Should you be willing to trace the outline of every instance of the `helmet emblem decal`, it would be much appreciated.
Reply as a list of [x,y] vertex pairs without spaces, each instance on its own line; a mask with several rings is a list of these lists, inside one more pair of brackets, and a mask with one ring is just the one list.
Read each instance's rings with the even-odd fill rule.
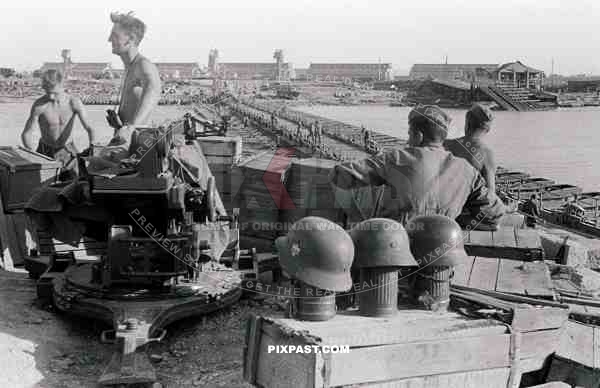
[[298,243],[299,242],[294,242],[291,247],[290,250],[291,257],[292,256],[298,256],[301,251],[301,249]]

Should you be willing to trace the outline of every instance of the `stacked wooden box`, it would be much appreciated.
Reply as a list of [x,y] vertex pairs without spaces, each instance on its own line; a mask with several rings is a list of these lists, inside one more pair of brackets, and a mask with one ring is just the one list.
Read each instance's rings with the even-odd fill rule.
[[207,161],[210,169],[215,179],[216,186],[224,206],[227,210],[231,210],[235,205],[233,199],[239,186],[238,182],[241,182],[241,173],[237,166],[242,153],[242,141],[241,137],[227,137],[212,136],[208,137],[200,138],[197,141],[200,146]]
[[[548,357],[555,352],[566,316],[565,311],[558,320],[548,320],[544,310],[529,306],[531,311],[510,332],[503,322],[487,319],[470,319],[454,313],[442,314],[418,310],[402,310],[395,317],[381,318],[365,318],[354,312],[339,312],[333,319],[323,322],[308,322],[278,317],[253,316],[248,320],[244,365],[244,377],[249,383],[266,388],[287,386],[310,387],[348,387],[356,385],[374,387],[428,387],[495,388],[518,387],[522,374],[540,369]],[[349,346],[349,353],[318,353],[305,351],[307,345],[322,346]],[[295,350],[287,353],[276,353],[277,346],[296,346]],[[296,351],[301,345],[303,352]]]
[[202,137],[197,139],[198,142],[210,166],[215,165],[226,165],[230,166],[238,163],[242,154],[242,137],[232,137],[210,136],[208,137]]
[[268,240],[270,245],[276,237],[285,233],[279,221],[279,209],[289,207],[291,202],[284,186],[290,162],[293,155],[293,149],[280,148],[275,152],[266,152],[240,165],[241,175],[241,182],[234,201],[240,208],[241,235]]
[[314,158],[309,158],[305,159],[296,159],[292,162],[286,182],[285,187],[291,198],[294,204],[294,209],[281,209],[280,214],[282,222],[290,224],[305,216],[318,216],[326,218],[336,222],[340,222],[339,216],[340,212],[335,201],[335,189],[330,183],[329,174],[337,163],[330,160]]
[[35,190],[44,185],[55,181],[61,167],[61,163],[43,155],[21,147],[0,147],[0,234],[1,256],[0,267],[10,271],[16,265],[23,264],[23,260],[29,249],[34,247],[34,240],[31,236],[31,227],[23,211],[25,205]]
[[25,204],[29,199],[34,190],[45,184],[54,182],[61,168],[61,163],[53,159],[21,147],[0,147],[0,189],[4,204],[4,211],[22,210]]
[[[303,322],[280,316],[267,317],[255,316],[248,320],[244,366],[244,378],[252,384],[266,388],[283,386],[324,387],[354,386],[383,387],[450,387],[473,388],[487,387],[518,388],[523,376],[540,376],[557,350],[563,347],[561,340],[569,314],[568,306],[551,301],[552,292],[548,271],[543,262],[534,261],[542,244],[533,232],[506,228],[495,232],[472,232],[466,243],[471,254],[483,256],[469,258],[464,264],[456,267],[451,296],[453,309],[462,313],[440,314],[404,306],[395,317],[377,318],[362,317],[355,311],[339,311],[332,320],[321,322]],[[276,353],[268,346],[314,346],[349,345],[349,353],[314,353],[300,352]],[[594,356],[585,359],[593,365],[597,362]],[[536,295],[536,300],[527,295]],[[498,249],[493,251],[494,242]]]
[[243,181],[242,169],[238,166],[216,165],[212,165],[210,168],[215,180],[216,187],[225,208],[228,212],[236,207],[240,207],[236,200],[241,184]]
[[596,388],[600,387],[600,327],[573,321],[569,321],[564,330],[559,347],[551,362],[547,376],[547,382],[561,381],[565,381],[574,386],[585,388]]

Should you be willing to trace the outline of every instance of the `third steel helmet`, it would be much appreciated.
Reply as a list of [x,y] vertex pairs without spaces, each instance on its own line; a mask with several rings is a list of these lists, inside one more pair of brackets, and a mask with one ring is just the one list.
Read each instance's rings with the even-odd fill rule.
[[400,223],[390,219],[380,218],[373,218],[362,222],[358,224],[349,232],[354,242],[355,250],[355,259],[354,266],[359,268],[380,267],[393,267],[414,266],[418,265],[413,256],[410,250],[409,239],[406,231]]
[[351,288],[352,282],[350,271],[354,256],[354,248],[352,240],[346,231],[340,226],[324,218],[318,217],[305,217],[294,223],[286,236],[280,237],[276,240],[276,245],[280,255],[280,263],[283,269],[292,277],[302,281],[311,286],[326,290],[342,292]]
[[468,257],[464,249],[462,231],[459,225],[453,220],[445,216],[439,215],[432,215],[428,216],[417,216],[408,221],[406,226],[410,241],[411,250],[420,267],[428,266],[454,266],[461,263],[461,261]]

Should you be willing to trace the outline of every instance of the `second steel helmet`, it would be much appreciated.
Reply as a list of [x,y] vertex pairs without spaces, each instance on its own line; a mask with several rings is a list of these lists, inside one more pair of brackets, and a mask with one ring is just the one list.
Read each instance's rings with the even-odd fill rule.
[[340,226],[324,218],[318,217],[305,217],[294,223],[286,236],[280,237],[275,242],[280,255],[280,263],[282,268],[291,276],[311,286],[326,290],[342,292],[351,288],[352,282],[350,271],[354,256],[354,248],[352,240],[346,231]]
[[354,242],[355,250],[355,259],[354,266],[359,268],[380,267],[393,267],[414,266],[418,265],[411,253],[408,235],[404,227],[398,222],[390,219],[382,218],[373,218],[362,222],[358,224],[349,232]]
[[439,215],[433,215],[429,216],[417,216],[408,221],[406,225],[410,241],[411,252],[418,263],[420,267],[429,266],[454,266],[460,263],[468,257],[464,249],[462,231],[459,225],[453,220],[445,216]]

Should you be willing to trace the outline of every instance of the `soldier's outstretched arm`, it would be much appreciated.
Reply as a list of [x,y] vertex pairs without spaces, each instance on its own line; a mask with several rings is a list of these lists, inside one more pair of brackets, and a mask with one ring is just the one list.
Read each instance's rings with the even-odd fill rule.
[[77,114],[82,125],[88,134],[89,142],[90,145],[95,144],[98,138],[97,132],[91,125],[88,117],[87,110],[81,100],[77,97],[73,97],[72,102],[72,107],[76,114]]
[[160,99],[161,87],[160,75],[156,66],[146,59],[140,63],[142,71],[144,86],[139,107],[131,124],[132,125],[138,125],[147,124],[150,115],[157,105]]
[[487,186],[489,190],[495,192],[495,179],[496,171],[497,167],[494,155],[490,153],[487,156],[487,160],[485,161],[484,168],[482,171],[482,175],[486,182],[487,182]]
[[330,181],[336,186],[345,190],[371,185],[378,186],[385,183],[386,169],[386,154],[381,154],[367,159],[340,164],[334,167],[330,175]]
[[472,184],[472,190],[464,207],[470,212],[472,219],[478,223],[482,223],[488,225],[497,225],[499,220],[504,214],[508,212],[508,209],[494,192],[489,190],[483,177],[479,173],[476,174]]
[[38,119],[41,112],[41,108],[37,101],[33,105],[31,109],[30,114],[27,120],[23,131],[21,135],[21,139],[24,146],[25,147],[30,150],[35,151],[36,147],[34,137],[35,131],[39,128]]

